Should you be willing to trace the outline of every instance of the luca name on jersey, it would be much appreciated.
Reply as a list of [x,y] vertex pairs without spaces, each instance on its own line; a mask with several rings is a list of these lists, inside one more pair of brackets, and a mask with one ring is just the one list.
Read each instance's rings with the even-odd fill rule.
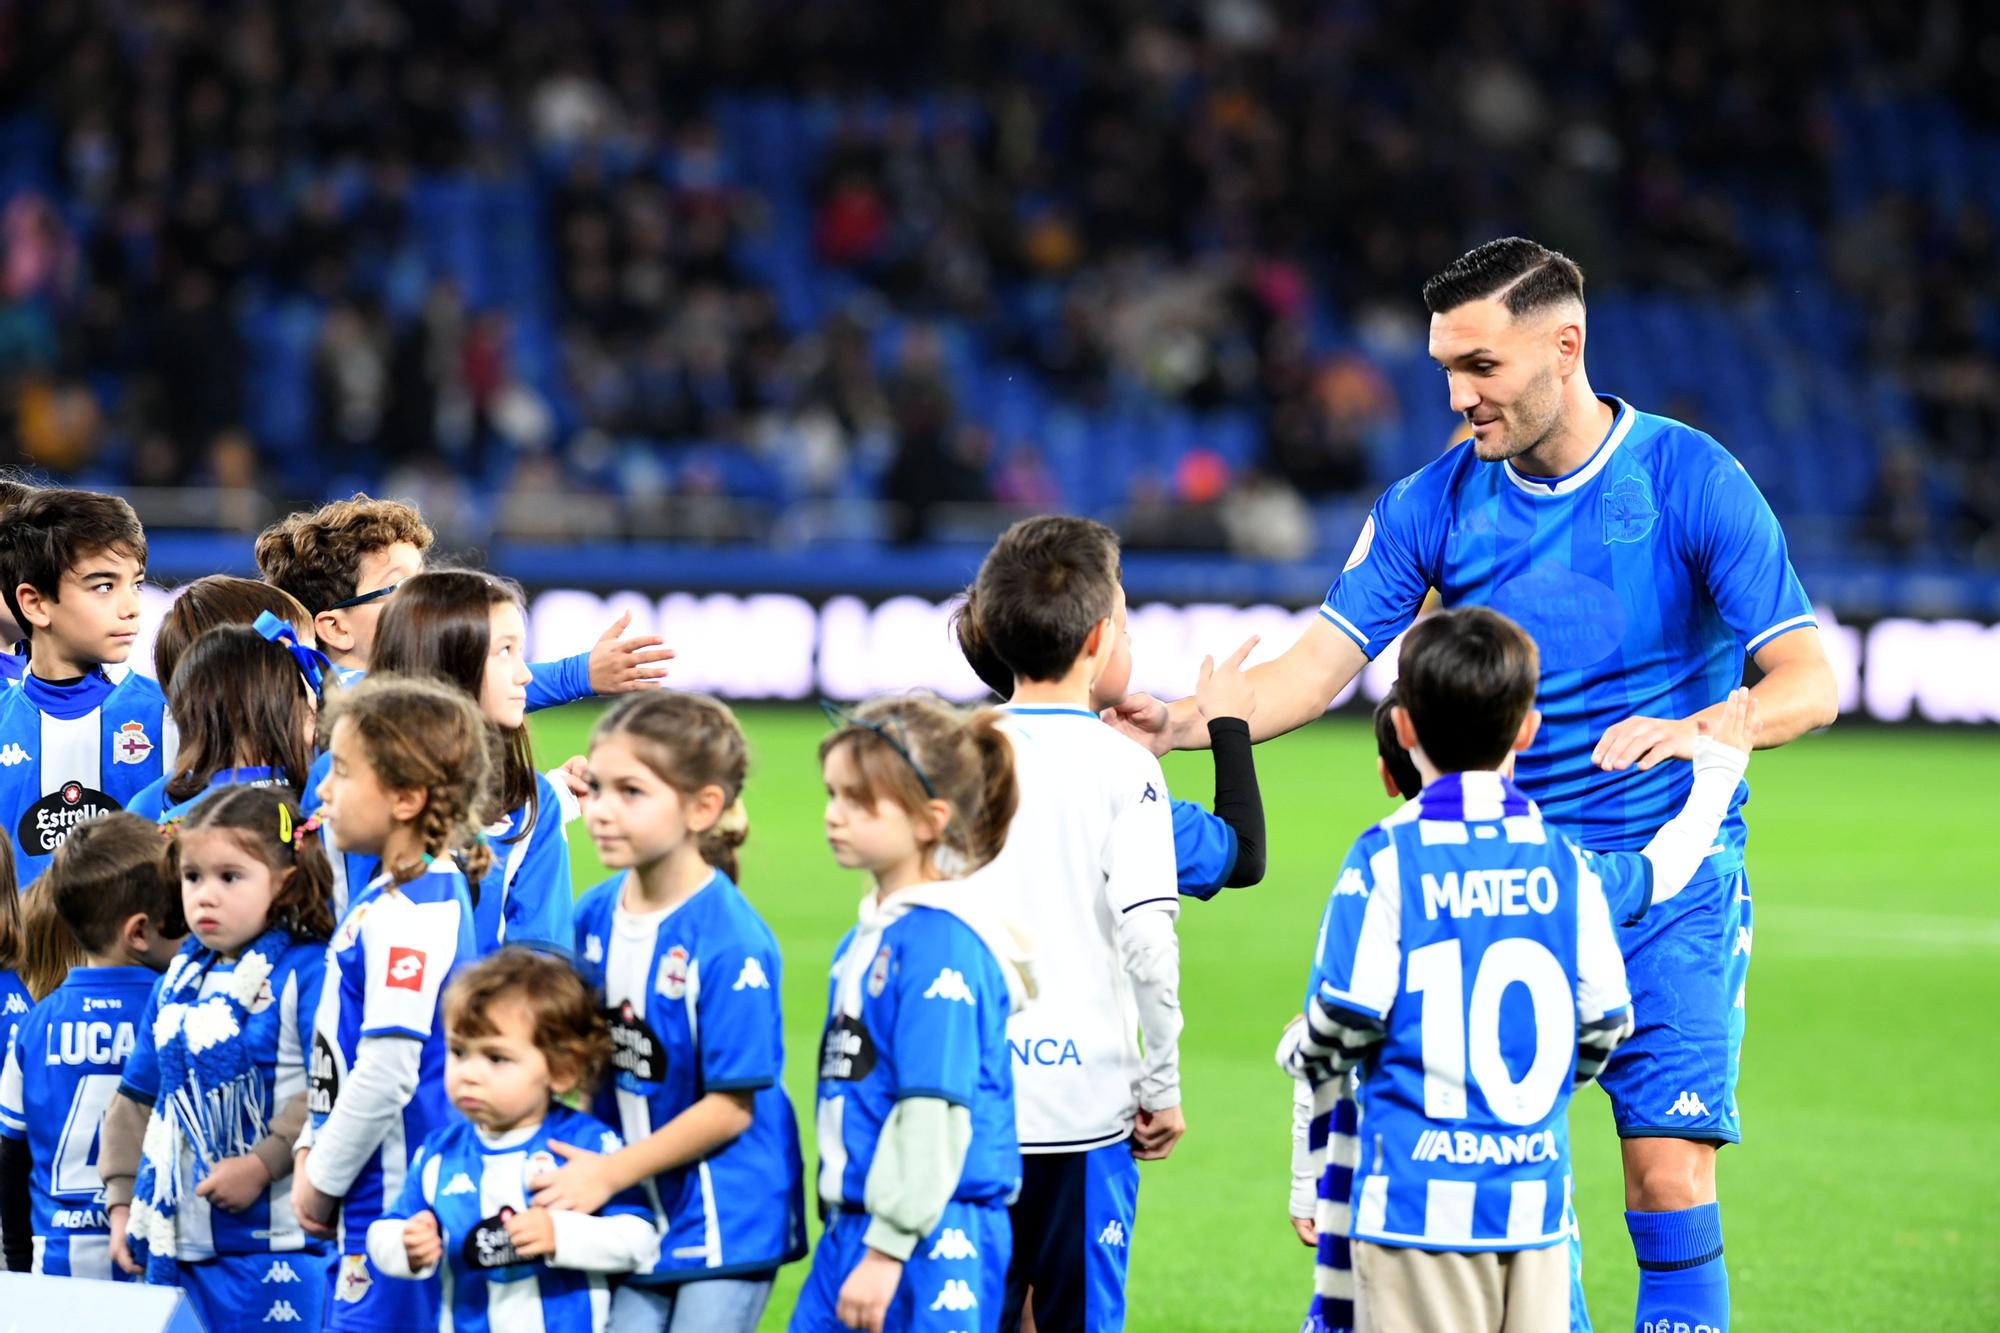
[[45,1066],[92,1064],[97,1065],[121,1064],[135,1047],[135,1030],[132,1022],[111,1023],[96,1020],[65,1022],[48,1027],[46,1035]]

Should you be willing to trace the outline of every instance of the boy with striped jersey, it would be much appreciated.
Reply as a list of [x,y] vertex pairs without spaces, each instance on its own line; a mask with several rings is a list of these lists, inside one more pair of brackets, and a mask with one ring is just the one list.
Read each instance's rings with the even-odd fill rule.
[[0,1226],[9,1271],[124,1281],[130,1279],[113,1265],[99,1158],[99,1125],[121,1079],[158,973],[171,961],[184,934],[179,891],[167,868],[167,849],[153,824],[120,811],[78,828],[61,848],[42,886],[61,922],[83,947],[83,963],[21,1021],[0,1076]]
[[174,746],[165,697],[155,681],[125,669],[137,637],[147,548],[145,535],[129,504],[116,497],[77,490],[49,490],[35,493],[0,520],[0,591],[30,646],[21,687],[0,694],[0,822],[16,845],[19,877],[25,883],[41,873],[68,832],[89,819],[122,808],[129,799],[159,778]]

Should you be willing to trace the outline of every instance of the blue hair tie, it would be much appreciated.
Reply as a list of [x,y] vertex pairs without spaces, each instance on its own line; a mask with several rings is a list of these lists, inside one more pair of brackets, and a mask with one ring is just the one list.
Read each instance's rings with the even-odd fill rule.
[[254,630],[268,641],[285,648],[292,657],[312,693],[317,696],[323,689],[325,680],[332,670],[332,663],[322,652],[300,643],[296,629],[292,624],[269,611],[260,613],[253,625]]

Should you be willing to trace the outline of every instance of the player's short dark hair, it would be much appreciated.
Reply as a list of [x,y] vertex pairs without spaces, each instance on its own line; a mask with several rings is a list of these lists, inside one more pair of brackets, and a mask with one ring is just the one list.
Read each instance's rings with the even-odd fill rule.
[[951,612],[950,623],[962,654],[970,667],[983,684],[1003,701],[1011,698],[1014,688],[1013,672],[992,648],[978,621],[977,587],[968,587],[959,603]]
[[0,520],[0,593],[25,638],[34,631],[21,612],[17,591],[22,583],[31,586],[47,600],[58,600],[62,578],[91,556],[107,552],[130,556],[143,567],[148,557],[145,533],[132,507],[120,497],[75,489],[50,489],[30,493]]
[[121,925],[135,914],[145,914],[164,937],[175,938],[187,934],[179,886],[169,868],[169,847],[158,824],[120,810],[80,824],[62,841],[39,884],[50,896],[56,913],[86,952],[102,953],[112,944]]
[[398,501],[377,499],[358,493],[347,499],[332,502],[313,511],[295,513],[265,529],[255,541],[254,554],[261,576],[298,600],[314,617],[356,594],[360,559],[372,552],[406,541],[422,553],[430,549],[435,536],[415,507]]
[[1373,716],[1373,728],[1379,756],[1401,795],[1406,799],[1414,798],[1422,791],[1423,780],[1408,750],[1403,747],[1397,736],[1393,720],[1393,711],[1401,702],[1401,694],[1393,684],[1376,706]]
[[1566,301],[1583,302],[1584,275],[1579,265],[1562,253],[1518,236],[1489,241],[1463,255],[1423,284],[1423,297],[1428,310],[1435,315],[1445,313],[1467,303],[1504,293],[1503,304],[1513,318]]
[[1497,768],[1506,757],[1534,701],[1539,677],[1539,654],[1533,639],[1516,623],[1488,607],[1471,607],[1436,612],[1419,620],[1406,635],[1399,655],[1397,692],[1414,725],[1419,743],[1434,766],[1443,773]]
[[1072,516],[1041,516],[1019,521],[1003,533],[982,563],[973,587],[979,628],[991,650],[1007,665],[1016,680],[1047,681],[1062,679],[1075,663],[1093,626],[1113,615],[1122,575],[1117,534],[1099,522]]

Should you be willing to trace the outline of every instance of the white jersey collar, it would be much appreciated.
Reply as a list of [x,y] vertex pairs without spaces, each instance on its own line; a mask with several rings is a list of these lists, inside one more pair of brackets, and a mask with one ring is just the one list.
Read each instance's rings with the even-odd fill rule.
[[1537,497],[1548,497],[1568,494],[1586,485],[1598,475],[1630,431],[1636,416],[1628,404],[1612,396],[1601,395],[1600,400],[1613,405],[1616,414],[1613,425],[1598,448],[1583,466],[1560,478],[1549,479],[1525,476],[1516,469],[1510,460],[1504,460],[1502,465],[1507,477],[1518,489]]

